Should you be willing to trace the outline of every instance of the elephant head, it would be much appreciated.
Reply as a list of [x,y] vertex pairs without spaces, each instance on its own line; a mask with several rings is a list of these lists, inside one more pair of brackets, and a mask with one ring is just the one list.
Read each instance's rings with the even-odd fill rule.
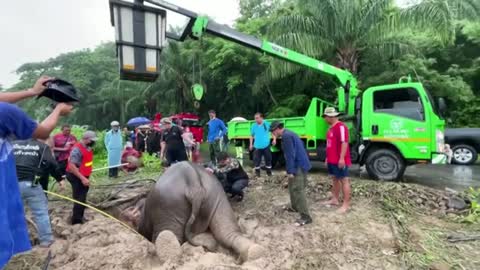
[[128,207],[121,212],[120,215],[120,219],[127,223],[130,226],[136,230],[138,230],[138,227],[143,217],[144,208],[145,204],[145,198],[143,198],[138,201],[135,205]]

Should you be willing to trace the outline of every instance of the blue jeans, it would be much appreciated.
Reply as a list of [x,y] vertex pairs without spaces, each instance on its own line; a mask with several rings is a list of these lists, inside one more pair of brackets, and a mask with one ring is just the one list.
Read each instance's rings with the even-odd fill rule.
[[40,185],[32,186],[32,181],[20,181],[19,186],[22,198],[25,204],[31,209],[33,216],[34,221],[38,229],[39,238],[41,246],[46,246],[50,245],[53,240],[53,236],[48,212],[48,202],[46,197],[41,186]]

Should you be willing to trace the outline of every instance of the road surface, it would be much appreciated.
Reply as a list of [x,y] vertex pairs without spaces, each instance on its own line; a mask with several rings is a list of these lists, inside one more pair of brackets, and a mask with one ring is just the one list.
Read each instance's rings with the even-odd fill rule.
[[[470,187],[480,187],[480,166],[478,165],[467,166],[449,165],[416,165],[408,167],[405,173],[404,182],[420,184],[434,188],[441,189],[449,188],[457,190],[464,190]],[[358,166],[354,165],[351,170],[352,176],[364,178],[369,178],[365,171],[360,172]],[[319,162],[314,162],[314,171],[326,172],[325,166]]]

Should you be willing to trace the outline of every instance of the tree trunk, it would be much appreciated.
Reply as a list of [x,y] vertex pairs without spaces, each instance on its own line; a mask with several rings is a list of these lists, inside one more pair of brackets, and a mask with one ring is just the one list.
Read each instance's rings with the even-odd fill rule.
[[359,60],[359,53],[357,49],[355,48],[339,48],[336,53],[337,63],[338,67],[345,69],[349,71],[353,74],[357,74],[358,72]]

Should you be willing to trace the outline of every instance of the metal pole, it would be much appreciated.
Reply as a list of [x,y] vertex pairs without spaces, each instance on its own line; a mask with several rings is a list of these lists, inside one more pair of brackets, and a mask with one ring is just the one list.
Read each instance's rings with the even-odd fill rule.
[[105,167],[96,169],[93,169],[92,172],[99,171],[107,169],[122,167],[123,166],[131,164],[129,163],[125,163],[121,164],[112,166]]

